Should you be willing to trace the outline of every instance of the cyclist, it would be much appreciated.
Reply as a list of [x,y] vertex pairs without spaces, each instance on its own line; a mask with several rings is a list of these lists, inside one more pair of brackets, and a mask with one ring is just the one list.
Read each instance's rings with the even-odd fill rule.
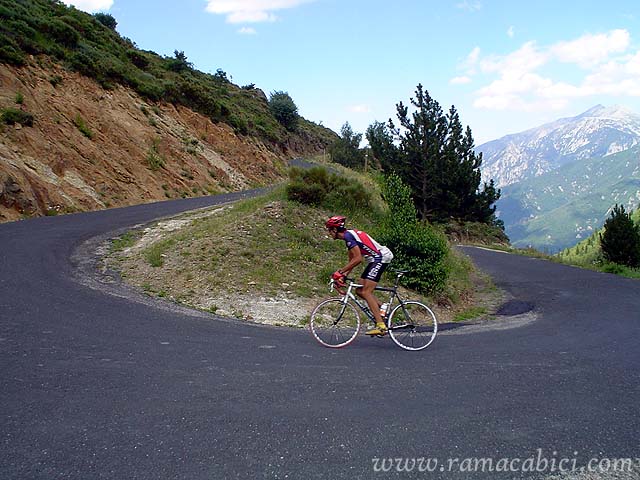
[[333,273],[332,277],[339,286],[345,286],[344,277],[365,259],[367,264],[361,276],[363,286],[357,289],[356,293],[366,301],[376,321],[376,326],[365,333],[369,335],[383,335],[387,333],[387,328],[380,312],[381,303],[373,293],[384,271],[393,258],[393,254],[389,248],[378,243],[365,232],[357,230],[349,230],[345,229],[346,216],[333,216],[326,221],[325,226],[334,240],[344,240],[348,250],[348,262],[346,266]]

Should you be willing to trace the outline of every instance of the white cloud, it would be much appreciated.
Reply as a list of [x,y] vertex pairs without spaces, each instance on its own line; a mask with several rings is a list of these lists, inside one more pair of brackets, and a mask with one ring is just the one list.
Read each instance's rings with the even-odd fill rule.
[[464,76],[471,76],[477,74],[476,70],[478,66],[478,61],[480,57],[480,47],[476,46],[472,50],[465,59],[460,62],[458,66],[458,69],[463,71],[467,74]]
[[475,66],[477,63],[481,52],[480,47],[476,46],[470,53],[467,58],[466,61],[468,65]]
[[352,105],[347,108],[349,112],[356,113],[369,113],[371,110],[370,106],[365,104],[360,104],[358,105]]
[[526,72],[532,71],[548,62],[549,55],[538,48],[534,42],[527,42],[517,50],[505,56],[491,56],[479,60],[480,67],[484,73],[499,73],[500,75],[512,78],[517,77]]
[[72,5],[80,10],[92,13],[94,12],[103,11],[109,10],[113,4],[113,0],[66,0],[64,3],[68,5]]
[[511,38],[513,38],[515,34],[515,30],[513,26],[510,26],[507,31],[507,36]]
[[564,99],[555,99],[540,101],[542,100],[529,101],[517,95],[501,95],[499,96],[487,96],[479,98],[473,102],[474,107],[482,109],[493,110],[505,110],[525,112],[545,112],[551,110],[557,111],[563,109],[567,106],[568,101]]
[[471,83],[472,79],[470,77],[466,76],[460,76],[450,79],[449,82],[451,84],[458,85]]
[[477,0],[465,0],[455,5],[457,8],[465,10],[469,12],[473,12],[481,10],[482,6],[481,2]]
[[585,35],[575,40],[567,42],[560,42],[550,48],[550,51],[559,61],[567,63],[574,63],[586,68],[593,66],[607,59],[611,54],[623,52],[627,49],[630,43],[630,34],[625,30],[620,29],[611,31],[607,34]]
[[[527,112],[564,109],[572,99],[599,95],[640,96],[640,52],[626,53],[631,43],[629,32],[625,30],[613,30],[606,33],[594,35],[585,35],[570,41],[565,41],[546,46],[539,46],[534,42],[528,42],[507,55],[469,56],[466,62],[470,65],[476,62],[487,83],[476,91],[475,107],[483,109],[523,111]],[[573,81],[560,76],[568,73]],[[560,64],[566,64],[562,69],[554,69]],[[468,69],[468,76],[476,73]]]
[[612,60],[604,64],[599,65],[592,73],[586,76],[581,86],[581,92],[605,94],[614,95],[624,95],[638,97],[640,96],[640,50],[633,55],[626,56],[621,59]]
[[277,16],[271,12],[279,10],[293,8],[305,3],[309,3],[315,0],[207,0],[207,4],[206,11],[215,14],[226,15],[226,21],[229,23],[247,23],[272,22],[276,20]]
[[238,33],[245,35],[255,35],[258,33],[257,32],[254,28],[248,27],[243,27],[238,30]]

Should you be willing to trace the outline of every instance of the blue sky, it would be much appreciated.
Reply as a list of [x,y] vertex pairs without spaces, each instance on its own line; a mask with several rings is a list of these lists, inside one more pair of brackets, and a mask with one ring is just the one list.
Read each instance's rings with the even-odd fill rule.
[[393,119],[397,102],[409,103],[419,82],[445,110],[455,104],[463,124],[471,126],[477,145],[560,118],[579,114],[597,104],[624,105],[640,114],[640,11],[635,0],[538,0],[534,2],[513,0],[181,0],[65,0],[87,12],[108,11],[118,22],[117,31],[144,49],[172,57],[174,50],[183,51],[198,70],[213,73],[220,67],[240,86],[252,83],[266,92],[287,91],[297,104],[300,114],[337,132],[347,120],[355,131],[362,134],[372,122]]

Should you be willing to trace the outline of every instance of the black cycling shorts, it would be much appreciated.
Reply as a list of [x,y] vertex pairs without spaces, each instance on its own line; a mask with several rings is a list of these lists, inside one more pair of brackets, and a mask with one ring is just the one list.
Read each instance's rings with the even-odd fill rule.
[[362,279],[366,279],[374,281],[378,283],[380,279],[388,264],[389,263],[376,262],[372,262],[367,264],[361,276]]

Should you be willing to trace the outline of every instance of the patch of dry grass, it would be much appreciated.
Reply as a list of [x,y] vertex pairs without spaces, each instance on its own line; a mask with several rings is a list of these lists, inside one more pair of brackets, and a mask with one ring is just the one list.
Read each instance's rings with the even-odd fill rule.
[[[113,250],[107,260],[112,267],[120,271],[126,282],[148,293],[216,314],[274,324],[303,325],[314,304],[328,295],[327,284],[331,273],[344,264],[346,258],[345,243],[329,239],[323,225],[330,212],[287,201],[282,190],[276,190],[265,196],[189,214],[172,220],[159,222],[136,234],[127,234],[124,246]],[[492,286],[486,277],[469,280],[471,266],[454,253],[455,275],[446,292],[435,298],[429,299],[405,290],[403,297],[420,299],[433,306],[440,321],[452,321],[462,312],[478,307],[477,303]],[[395,279],[389,270],[381,283],[389,285]],[[132,238],[138,239],[132,246]]]

